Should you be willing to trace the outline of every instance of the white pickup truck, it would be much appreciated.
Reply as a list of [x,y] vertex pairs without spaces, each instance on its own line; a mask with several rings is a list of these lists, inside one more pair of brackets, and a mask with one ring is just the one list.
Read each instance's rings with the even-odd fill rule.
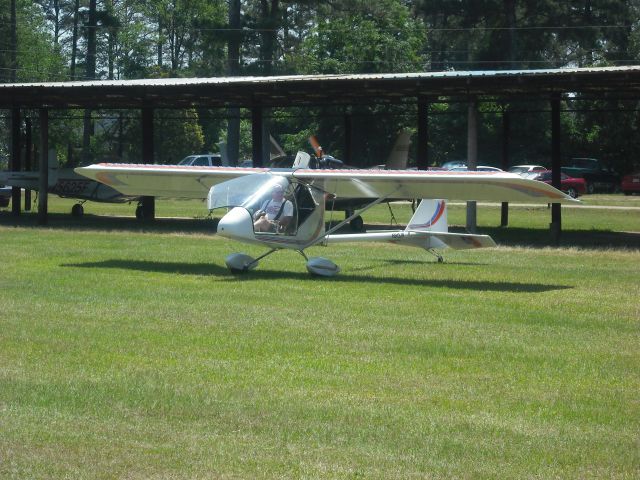
[[224,162],[222,156],[219,154],[199,154],[197,155],[191,155],[186,157],[179,162],[178,165],[189,166],[228,166],[227,162]]

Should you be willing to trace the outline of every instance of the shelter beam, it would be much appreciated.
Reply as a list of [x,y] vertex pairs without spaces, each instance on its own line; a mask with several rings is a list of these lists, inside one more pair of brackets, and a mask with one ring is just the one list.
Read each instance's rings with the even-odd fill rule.
[[[143,163],[148,164],[153,164],[155,155],[154,148],[154,109],[149,107],[142,108],[142,136],[143,144],[142,148],[143,152]],[[155,197],[149,196],[143,196],[141,201],[142,217],[145,220],[153,220],[155,217]]]
[[[25,120],[25,146],[24,169],[26,171],[32,171],[33,166],[32,163],[32,141],[32,120],[28,116]],[[31,190],[25,188],[24,205],[24,211],[31,211]]]
[[[21,155],[21,113],[19,108],[12,108],[11,113],[11,171],[21,171],[21,163],[20,159]],[[20,215],[21,211],[21,188],[14,186],[12,189],[12,214],[16,216]]]
[[[469,101],[468,108],[467,143],[467,168],[471,171],[475,171],[477,166],[478,148],[478,118],[477,99],[474,95]],[[469,233],[476,233],[477,227],[477,203],[474,201],[467,202],[466,223],[466,228]]]
[[[552,177],[552,186],[560,190],[561,188],[561,144],[560,105],[561,97],[559,93],[554,93],[551,97],[551,143]],[[553,243],[559,243],[561,232],[561,203],[553,203],[551,206],[551,221],[550,228]]]
[[351,113],[347,113],[344,117],[344,160],[346,164],[351,165],[353,158],[352,144],[353,128],[353,117]]
[[420,170],[427,170],[429,165],[428,136],[428,123],[429,103],[427,97],[420,97],[418,100],[418,131],[417,154],[417,168]]
[[48,203],[48,185],[49,181],[48,177],[49,171],[48,159],[49,145],[49,111],[45,107],[39,110],[40,134],[40,150],[39,173],[38,215],[37,216],[37,221],[39,225],[47,225]]
[[263,108],[259,106],[255,106],[251,108],[252,124],[252,158],[254,167],[263,167],[264,164],[262,152],[263,140]]
[[[507,106],[503,111],[502,116],[502,169],[506,171],[508,170],[510,162],[509,155],[510,127],[510,113]],[[508,202],[502,202],[501,207],[501,220],[500,227],[507,227],[509,222],[509,206]]]

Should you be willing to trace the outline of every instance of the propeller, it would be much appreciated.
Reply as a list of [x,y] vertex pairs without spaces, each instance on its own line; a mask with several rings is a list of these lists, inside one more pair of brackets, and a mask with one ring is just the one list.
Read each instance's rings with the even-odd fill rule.
[[324,154],[323,150],[317,139],[314,134],[309,137],[309,142],[311,145],[314,151],[317,158],[322,158]]

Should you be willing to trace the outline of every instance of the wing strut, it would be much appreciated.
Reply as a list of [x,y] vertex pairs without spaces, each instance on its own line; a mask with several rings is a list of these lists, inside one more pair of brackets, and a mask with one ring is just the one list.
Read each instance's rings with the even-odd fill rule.
[[319,243],[325,240],[326,237],[340,228],[349,222],[356,217],[360,215],[369,209],[380,203],[384,201],[395,193],[397,189],[384,196],[378,198],[368,204],[360,210],[356,211],[351,215],[347,217],[342,221],[327,231],[321,236],[311,241],[307,244],[303,246],[302,250],[306,249]]

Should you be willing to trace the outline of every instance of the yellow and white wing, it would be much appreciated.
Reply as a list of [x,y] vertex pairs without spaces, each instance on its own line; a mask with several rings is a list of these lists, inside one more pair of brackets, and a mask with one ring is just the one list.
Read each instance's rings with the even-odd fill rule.
[[75,172],[110,186],[126,195],[163,197],[168,198],[185,198],[206,199],[209,191],[212,186],[237,177],[258,173],[264,173],[270,170],[265,168],[211,167],[178,166],[168,165],[117,164],[103,163],[89,166],[76,168]]
[[542,203],[572,203],[576,200],[547,184],[542,182],[523,178],[515,174],[504,172],[473,172],[386,170],[295,170],[293,177],[322,189],[340,198],[391,198],[402,199],[425,198],[439,198],[464,201],[473,200],[484,201]]
[[150,165],[99,164],[75,169],[78,173],[110,186],[126,195],[140,196],[144,195],[173,198],[193,198],[204,199],[213,185],[238,177],[260,173],[268,173],[293,178],[321,189],[341,199],[391,198],[395,199],[438,198],[457,200],[540,203],[568,203],[577,201],[558,190],[542,182],[523,178],[517,175],[504,172],[469,172],[389,170],[321,170],[314,169],[272,170],[264,168],[207,167]]

